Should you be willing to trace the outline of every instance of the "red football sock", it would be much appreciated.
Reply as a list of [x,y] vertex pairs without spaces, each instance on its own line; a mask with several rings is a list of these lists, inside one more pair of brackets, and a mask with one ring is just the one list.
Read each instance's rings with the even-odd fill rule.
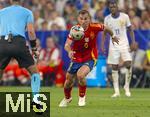
[[79,84],[78,86],[79,88],[79,95],[80,97],[84,97],[86,92],[86,85],[83,85],[83,86]]
[[72,87],[68,88],[64,88],[64,92],[66,100],[67,98],[68,100],[71,96]]

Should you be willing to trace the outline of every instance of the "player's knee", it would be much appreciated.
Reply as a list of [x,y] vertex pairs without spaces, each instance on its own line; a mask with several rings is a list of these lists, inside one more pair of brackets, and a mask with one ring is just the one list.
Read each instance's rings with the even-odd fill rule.
[[79,80],[81,80],[85,78],[85,75],[83,74],[79,74],[81,73],[77,74],[78,81]]
[[117,70],[119,69],[118,65],[112,65],[112,70],[118,71]]
[[131,62],[125,62],[125,67],[128,69],[132,68],[131,67]]

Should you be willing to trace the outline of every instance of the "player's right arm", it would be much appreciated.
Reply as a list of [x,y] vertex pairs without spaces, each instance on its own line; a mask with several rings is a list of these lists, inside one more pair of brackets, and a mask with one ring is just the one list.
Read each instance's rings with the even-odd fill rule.
[[71,46],[71,45],[73,41],[74,40],[72,40],[68,37],[65,43],[65,47],[64,48],[67,52],[70,59],[74,58],[73,57],[74,51],[72,51]]

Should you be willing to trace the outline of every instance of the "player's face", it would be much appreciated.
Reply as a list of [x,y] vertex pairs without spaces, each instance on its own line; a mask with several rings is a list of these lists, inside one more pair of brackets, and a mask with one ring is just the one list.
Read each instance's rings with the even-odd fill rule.
[[110,12],[113,14],[115,14],[118,10],[117,4],[115,3],[110,3],[109,6]]
[[77,17],[79,18],[77,19],[79,24],[85,29],[88,27],[91,21],[91,19],[89,15],[87,14],[81,14]]

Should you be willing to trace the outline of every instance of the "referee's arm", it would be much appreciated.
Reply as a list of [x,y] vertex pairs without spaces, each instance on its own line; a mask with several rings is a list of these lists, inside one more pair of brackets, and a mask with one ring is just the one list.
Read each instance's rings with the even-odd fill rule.
[[27,26],[28,35],[30,40],[35,40],[36,38],[36,36],[33,23],[28,23]]

